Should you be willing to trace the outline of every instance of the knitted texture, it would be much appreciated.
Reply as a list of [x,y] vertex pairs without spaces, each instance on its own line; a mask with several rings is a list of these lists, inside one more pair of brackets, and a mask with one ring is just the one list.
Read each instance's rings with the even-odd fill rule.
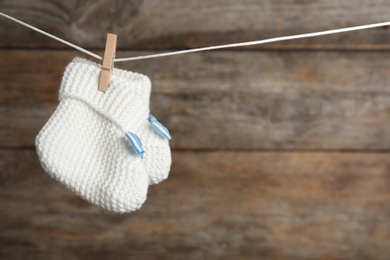
[[[136,118],[130,116],[136,114],[136,111],[127,111],[124,114],[117,105],[109,107],[110,104],[114,103],[124,102],[125,94],[129,97],[135,94],[129,86],[125,85],[121,92],[117,89],[112,92],[111,96],[106,96],[99,91],[96,92],[92,81],[81,77],[85,80],[81,84],[93,84],[88,88],[81,89],[75,84],[70,84],[66,85],[64,91],[60,90],[60,96],[66,96],[81,97],[102,113],[107,113],[107,117],[113,117],[117,118],[126,117],[124,120],[112,119],[120,125],[124,124],[120,122],[130,122],[132,118],[135,121],[127,126],[122,126],[122,128],[126,128],[139,136],[146,152],[144,159],[144,163],[146,168],[149,179],[149,184],[157,184],[166,179],[169,174],[171,163],[171,153],[168,141],[155,132],[147,120],[148,116],[144,116],[146,112],[142,111],[142,117]],[[132,78],[126,76],[129,72],[122,70],[114,69],[117,73],[117,77],[112,77],[112,85],[116,80],[128,81]],[[87,70],[95,70],[98,65],[92,62],[79,58],[75,58],[72,63],[77,63],[86,64]],[[137,108],[143,110],[150,108],[145,106],[137,98],[134,102],[135,106],[125,105],[129,109]],[[110,99],[111,102],[108,102],[102,98]],[[137,131],[131,126],[135,126],[139,129]],[[129,73],[134,76],[141,74]],[[76,73],[83,74],[82,70]]]
[[137,210],[146,199],[149,179],[145,165],[142,159],[129,150],[129,144],[125,137],[125,131],[137,133],[142,125],[146,123],[149,112],[149,102],[151,85],[149,80],[146,76],[118,69],[114,69],[111,79],[110,87],[105,93],[98,91],[98,84],[100,69],[98,65],[83,59],[75,58],[67,67],[62,80],[59,95],[60,102],[55,111],[36,138],[36,148],[43,169],[51,176],[85,199],[94,204],[115,212],[127,212]]
[[141,125],[138,133],[142,141],[146,151],[145,155],[144,160],[145,165],[148,171],[149,180],[149,184],[157,184],[166,179],[169,173],[171,164],[171,153],[168,140],[161,136],[157,134],[151,126],[150,123],[145,120],[145,123]]
[[[138,118],[133,118],[135,122],[126,127],[127,126],[122,126],[122,128],[126,128],[132,132],[135,132],[140,137],[146,152],[144,162],[149,178],[149,184],[157,184],[166,179],[169,174],[171,163],[171,153],[168,140],[155,133],[145,116]],[[103,113],[111,111],[107,116],[109,117],[113,114],[116,118],[129,117],[136,112],[134,111],[124,113],[114,106],[108,108],[108,104],[119,102],[124,98],[122,93],[126,93],[129,98],[133,94],[132,90],[126,87],[121,91],[116,91],[112,96],[106,97],[111,99],[111,102],[107,102],[101,99],[102,92],[95,92],[94,87],[81,90],[75,86],[78,84],[69,84],[66,88],[66,96],[70,95],[74,97],[82,96],[88,98],[87,102]],[[75,58],[72,63],[77,63],[88,64],[89,70],[94,70],[98,65],[85,59]],[[125,76],[130,72],[115,69],[117,72],[119,78],[113,77],[112,81],[114,82],[118,78],[124,81],[130,80],[131,79]],[[136,107],[142,110],[149,107],[144,106],[138,99],[135,102]],[[130,117],[123,120],[112,119],[118,122],[119,125],[124,125],[119,122],[130,122]],[[88,89],[93,89],[92,93],[88,93]],[[139,127],[136,132],[133,126]],[[64,95],[60,89],[60,97]],[[133,75],[142,75],[133,73]],[[145,111],[141,113],[144,115]],[[130,108],[130,105],[126,106]]]

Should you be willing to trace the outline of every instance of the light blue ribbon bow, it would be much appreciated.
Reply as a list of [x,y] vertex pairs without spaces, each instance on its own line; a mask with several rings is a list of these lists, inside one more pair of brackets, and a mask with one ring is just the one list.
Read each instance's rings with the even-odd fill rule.
[[165,139],[170,140],[171,138],[171,136],[168,129],[164,126],[151,114],[150,114],[148,119],[150,123],[153,128],[157,133],[165,138]]
[[125,133],[126,138],[128,139],[131,144],[132,147],[135,153],[136,153],[143,159],[144,154],[145,152],[143,148],[142,143],[138,136],[133,133],[132,133],[128,131],[128,132]]

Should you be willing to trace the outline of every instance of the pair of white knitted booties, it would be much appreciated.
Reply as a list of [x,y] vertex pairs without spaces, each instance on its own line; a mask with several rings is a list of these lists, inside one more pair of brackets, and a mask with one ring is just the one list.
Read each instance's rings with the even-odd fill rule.
[[129,212],[140,208],[146,199],[149,184],[157,184],[168,177],[171,164],[171,154],[168,139],[170,138],[169,133],[153,116],[149,116],[149,104],[151,88],[150,80],[144,75],[118,69],[113,70],[110,86],[106,92],[98,91],[98,84],[101,68],[96,63],[80,58],[75,58],[67,67],[63,76],[59,93],[59,104],[55,111],[36,137],[35,143],[40,162],[43,168],[47,173],[77,194],[91,203],[115,212]]

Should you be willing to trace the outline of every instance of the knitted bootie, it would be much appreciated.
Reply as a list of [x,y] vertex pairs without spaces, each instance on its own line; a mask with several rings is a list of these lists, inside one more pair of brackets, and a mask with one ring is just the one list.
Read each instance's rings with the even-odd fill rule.
[[59,94],[60,103],[55,111],[36,138],[36,148],[42,166],[49,175],[65,185],[83,198],[94,204],[115,212],[129,212],[138,209],[146,199],[149,179],[140,151],[134,152],[131,145],[125,136],[136,136],[139,129],[144,123],[149,114],[149,102],[151,85],[149,80],[146,76],[118,69],[113,70],[110,86],[106,92],[97,91],[100,72],[100,67],[96,64],[80,58],[75,58],[67,67],[63,77]]
[[145,120],[141,126],[138,133],[141,139],[146,152],[144,160],[146,167],[148,171],[149,180],[149,184],[155,184],[159,183],[167,178],[170,170],[171,162],[171,153],[168,140],[169,141],[171,138],[169,131],[160,123],[157,120],[153,115],[149,115],[148,120]]

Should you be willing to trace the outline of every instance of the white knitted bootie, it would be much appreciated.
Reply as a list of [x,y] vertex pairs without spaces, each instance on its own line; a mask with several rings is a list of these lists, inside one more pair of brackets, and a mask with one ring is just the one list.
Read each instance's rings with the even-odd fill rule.
[[149,179],[143,158],[143,152],[139,150],[135,152],[130,148],[137,146],[137,141],[131,145],[125,136],[136,137],[140,129],[143,129],[149,115],[149,102],[151,85],[149,80],[146,76],[114,68],[109,88],[105,93],[98,91],[98,83],[100,71],[100,67],[96,64],[80,58],[75,58],[67,67],[63,77],[59,94],[60,103],[55,111],[36,138],[36,149],[42,166],[47,173],[83,198],[94,204],[115,212],[129,212],[138,209],[146,199]]
[[149,180],[149,184],[157,184],[166,179],[169,173],[171,164],[171,153],[168,141],[171,139],[170,133],[153,115],[149,115],[148,121],[146,119],[141,126],[138,132],[140,138],[141,138],[143,145],[145,149],[145,156],[144,160],[146,167],[148,171]]

